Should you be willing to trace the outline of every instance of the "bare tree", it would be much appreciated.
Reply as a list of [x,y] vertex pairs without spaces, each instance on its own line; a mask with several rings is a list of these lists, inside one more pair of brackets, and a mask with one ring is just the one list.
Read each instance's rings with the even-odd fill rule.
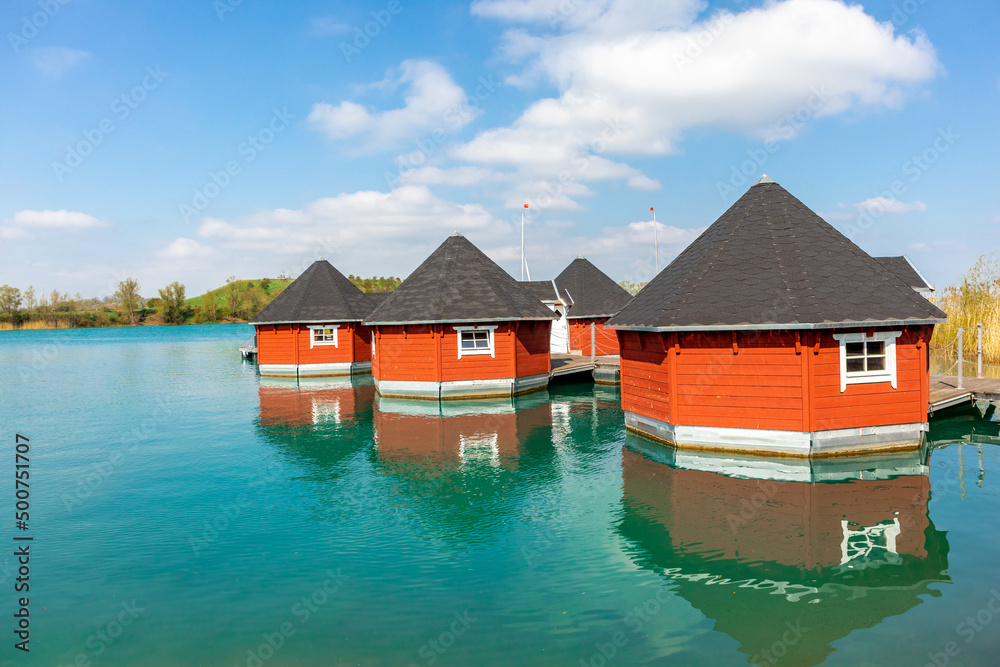
[[24,292],[24,306],[26,311],[34,311],[38,305],[36,297],[35,289],[33,285],[30,285]]
[[135,325],[137,320],[135,311],[139,308],[141,298],[139,294],[140,286],[137,280],[131,277],[129,277],[124,280],[119,282],[115,294],[119,307],[131,325]]

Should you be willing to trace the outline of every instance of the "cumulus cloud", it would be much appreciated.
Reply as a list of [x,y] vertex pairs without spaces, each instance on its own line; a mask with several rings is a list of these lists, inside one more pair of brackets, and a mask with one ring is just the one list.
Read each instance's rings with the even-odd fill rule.
[[182,260],[202,258],[206,258],[215,254],[211,247],[203,245],[192,239],[182,237],[175,240],[156,254],[165,259]]
[[23,227],[71,230],[78,230],[90,228],[107,226],[107,224],[92,216],[79,212],[63,210],[24,210],[14,214],[10,220],[12,224]]
[[894,198],[880,197],[874,197],[852,205],[860,211],[864,211],[875,214],[904,214],[914,212],[924,212],[928,210],[927,205],[921,201],[917,201],[906,203]]
[[706,3],[695,1],[598,0],[591,3],[566,3],[553,0],[477,0],[472,13],[518,24],[505,34],[503,56],[523,69],[509,81],[528,85],[539,80],[556,87],[560,94],[535,101],[509,126],[484,130],[469,142],[451,149],[450,156],[463,162],[512,171],[528,180],[559,175],[562,181],[624,180],[633,187],[653,188],[659,185],[622,161],[630,157],[664,155],[676,152],[685,132],[699,128],[725,129],[772,140],[792,139],[810,121],[855,110],[898,107],[914,89],[941,71],[933,45],[920,32],[899,35],[864,12],[863,7],[838,0],[784,0],[736,13],[721,11],[702,17]]
[[480,113],[466,104],[466,93],[454,81],[444,68],[433,62],[421,60],[409,60],[402,63],[399,73],[368,87],[373,90],[394,91],[402,86],[404,90],[404,107],[382,111],[372,110],[356,102],[345,100],[336,105],[323,102],[314,105],[307,120],[311,127],[331,140],[355,139],[362,141],[368,149],[387,148],[435,131],[450,136],[464,127]]
[[52,76],[59,77],[67,71],[88,61],[92,56],[91,52],[65,47],[54,47],[43,47],[32,49],[29,53],[29,57],[33,65],[43,72]]
[[299,209],[271,209],[239,220],[203,219],[197,233],[198,238],[247,256],[268,257],[291,275],[298,275],[292,264],[322,256],[342,265],[342,270],[401,272],[400,264],[412,268],[448,235],[457,230],[486,241],[509,230],[509,226],[495,219],[480,204],[459,204],[436,197],[424,186],[404,186],[388,192],[363,191],[322,198]]

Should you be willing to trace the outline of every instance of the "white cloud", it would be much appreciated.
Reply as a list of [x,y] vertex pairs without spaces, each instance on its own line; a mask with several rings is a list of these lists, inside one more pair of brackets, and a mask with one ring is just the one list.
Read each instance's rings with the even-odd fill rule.
[[351,30],[351,26],[338,21],[332,17],[325,16],[323,17],[317,17],[310,20],[310,33],[316,36],[328,36],[346,33]]
[[11,240],[23,240],[31,238],[30,234],[25,230],[21,228],[0,226],[0,240],[10,241]]
[[67,71],[88,61],[92,56],[91,52],[64,47],[42,47],[31,50],[29,56],[35,67],[47,74],[58,77]]
[[874,214],[904,214],[914,212],[924,212],[928,210],[927,205],[921,201],[917,201],[906,203],[894,198],[880,197],[874,197],[852,205],[858,210]]
[[907,250],[922,252],[931,252],[945,250],[966,250],[970,247],[966,243],[954,240],[937,240],[939,241],[913,243],[906,246]]
[[182,237],[175,240],[156,254],[164,259],[181,260],[201,258],[206,258],[215,254],[211,247],[203,245],[192,239]]
[[370,150],[398,145],[400,142],[434,132],[449,135],[460,130],[478,115],[479,111],[467,105],[465,92],[454,81],[444,68],[430,61],[409,60],[402,63],[401,72],[369,87],[376,90],[395,90],[402,86],[405,90],[403,107],[384,111],[371,111],[363,105],[350,101],[343,101],[336,106],[325,102],[314,105],[307,119],[310,126],[332,140],[362,139]]
[[465,187],[488,181],[505,181],[505,176],[497,171],[481,167],[465,166],[456,168],[444,169],[437,167],[423,167],[400,171],[400,183],[407,185],[444,185]]
[[319,199],[300,209],[273,209],[238,220],[204,219],[197,233],[199,238],[209,240],[219,246],[236,250],[249,257],[255,256],[279,268],[286,269],[299,258],[324,256],[343,270],[392,272],[397,275],[402,271],[401,266],[413,268],[448,235],[456,230],[473,235],[482,242],[508,230],[510,226],[496,220],[479,204],[458,204],[436,197],[424,186],[404,186],[389,192],[363,191]]
[[75,230],[107,226],[107,224],[92,216],[79,212],[63,210],[26,210],[15,213],[10,220],[13,224],[24,227]]
[[545,24],[551,28],[578,28],[586,26],[591,29],[603,31],[618,31],[645,27],[651,24],[664,27],[674,25],[678,26],[691,22],[707,4],[701,0],[672,0],[668,1],[634,0],[592,0],[588,2],[581,0],[474,0],[470,10],[475,15],[528,24]]
[[697,19],[707,3],[691,1],[600,0],[586,4],[545,0],[477,0],[471,10],[476,14],[528,25],[506,32],[503,53],[509,61],[523,63],[523,71],[508,80],[520,84],[543,80],[558,88],[559,95],[534,101],[511,125],[482,131],[473,140],[450,151],[451,156],[466,163],[512,169],[526,181],[562,174],[571,181],[624,180],[633,187],[654,188],[660,185],[616,158],[672,154],[686,132],[696,128],[735,130],[764,139],[787,140],[815,119],[861,109],[898,107],[912,90],[942,71],[933,47],[919,31],[896,36],[890,24],[880,24],[860,7],[837,0],[784,0],[737,13],[721,12]]

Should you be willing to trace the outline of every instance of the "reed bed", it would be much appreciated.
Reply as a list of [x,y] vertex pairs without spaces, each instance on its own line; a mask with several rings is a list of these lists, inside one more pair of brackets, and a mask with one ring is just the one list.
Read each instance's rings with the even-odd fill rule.
[[936,326],[930,347],[939,355],[957,358],[957,336],[959,327],[963,329],[964,346],[963,355],[966,362],[975,361],[977,352],[977,325],[981,323],[983,327],[983,359],[985,363],[1000,364],[1000,261],[993,254],[981,256],[968,271],[961,284],[946,288],[936,303],[948,316],[947,323]]
[[37,330],[73,328],[69,322],[63,320],[59,320],[54,323],[46,321],[30,321],[22,323],[16,326],[8,321],[0,321],[0,331],[19,330]]

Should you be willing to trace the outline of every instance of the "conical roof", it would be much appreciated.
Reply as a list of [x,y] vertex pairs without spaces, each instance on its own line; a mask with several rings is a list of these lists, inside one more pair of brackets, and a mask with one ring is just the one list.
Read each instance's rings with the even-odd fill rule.
[[326,260],[317,260],[269,304],[251,320],[252,324],[302,322],[324,323],[331,322],[360,321],[377,306],[376,302],[363,292]]
[[632,295],[581,255],[568,265],[554,280],[562,294],[568,293],[573,305],[568,312],[568,318],[610,317],[619,312],[631,299]]
[[754,186],[660,273],[608,324],[614,328],[660,330],[806,329],[851,326],[926,324],[942,322],[946,315],[916,292],[893,272],[874,259],[775,182],[761,181]]
[[554,319],[552,311],[463,236],[457,234],[450,237],[436,250],[373,312],[366,319],[367,324],[391,324]]

